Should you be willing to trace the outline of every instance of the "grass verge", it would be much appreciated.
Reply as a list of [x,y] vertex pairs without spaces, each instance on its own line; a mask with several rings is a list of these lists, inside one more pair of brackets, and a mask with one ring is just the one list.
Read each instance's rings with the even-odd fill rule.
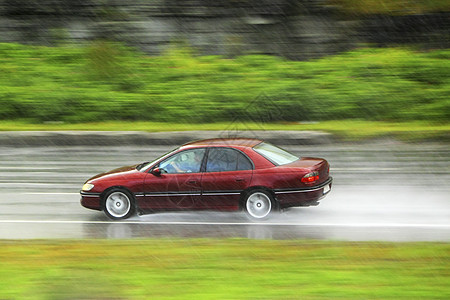
[[421,14],[433,12],[446,12],[450,11],[450,5],[448,1],[444,0],[428,0],[424,1],[410,0],[397,1],[385,0],[329,0],[328,3],[336,5],[343,11],[357,16],[364,15],[380,14],[391,15],[402,15]]
[[450,124],[432,123],[424,121],[408,122],[395,123],[394,122],[344,120],[342,121],[328,121],[313,123],[301,123],[297,122],[285,123],[229,123],[225,122],[219,123],[175,123],[153,122],[139,122],[111,121],[92,123],[55,123],[39,124],[16,121],[0,121],[0,131],[67,131],[71,130],[90,131],[143,131],[152,132],[175,131],[208,130],[222,131],[227,130],[240,130],[244,131],[261,130],[317,130],[331,133],[343,140],[353,141],[377,138],[390,137],[405,141],[438,140],[447,140],[450,132]]
[[414,298],[437,299],[449,299],[450,245],[445,243],[407,243],[296,241],[265,241],[241,239],[150,239],[127,241],[96,240],[84,241],[0,241],[0,299],[163,299],[297,299],[352,298],[409,299]]

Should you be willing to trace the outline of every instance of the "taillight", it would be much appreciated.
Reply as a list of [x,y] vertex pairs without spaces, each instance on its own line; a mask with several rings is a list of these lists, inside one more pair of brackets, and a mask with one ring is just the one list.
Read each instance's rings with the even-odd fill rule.
[[312,183],[318,180],[319,180],[319,173],[316,171],[309,173],[304,176],[301,180],[301,182],[306,183]]

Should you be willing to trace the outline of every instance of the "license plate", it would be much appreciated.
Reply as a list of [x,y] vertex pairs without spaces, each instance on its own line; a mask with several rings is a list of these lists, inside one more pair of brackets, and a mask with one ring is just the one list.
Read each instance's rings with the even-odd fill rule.
[[329,184],[325,186],[324,185],[323,194],[324,194],[328,193],[330,190],[330,184]]

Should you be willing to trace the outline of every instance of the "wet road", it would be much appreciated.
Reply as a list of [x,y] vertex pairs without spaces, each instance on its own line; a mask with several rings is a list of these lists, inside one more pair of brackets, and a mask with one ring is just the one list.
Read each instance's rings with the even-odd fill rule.
[[125,221],[113,222],[107,219],[103,213],[85,209],[80,206],[78,192],[85,180],[95,174],[120,166],[153,159],[172,148],[164,146],[150,147],[48,147],[12,148],[0,147],[0,238],[7,239],[40,238],[124,238],[147,237],[241,237],[263,239],[308,239],[406,241],[450,241],[450,186],[450,155],[447,145],[432,144],[408,145],[392,142],[359,145],[291,146],[284,147],[301,156],[319,156],[329,160],[334,183],[332,192],[317,207],[294,208],[281,212],[265,222],[251,222],[241,213],[201,212],[165,212],[133,217]]

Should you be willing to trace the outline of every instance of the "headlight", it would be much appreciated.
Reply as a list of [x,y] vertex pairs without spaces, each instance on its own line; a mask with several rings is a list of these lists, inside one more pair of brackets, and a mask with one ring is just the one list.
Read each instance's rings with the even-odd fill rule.
[[83,191],[89,191],[94,188],[94,185],[90,183],[85,183],[82,188]]

